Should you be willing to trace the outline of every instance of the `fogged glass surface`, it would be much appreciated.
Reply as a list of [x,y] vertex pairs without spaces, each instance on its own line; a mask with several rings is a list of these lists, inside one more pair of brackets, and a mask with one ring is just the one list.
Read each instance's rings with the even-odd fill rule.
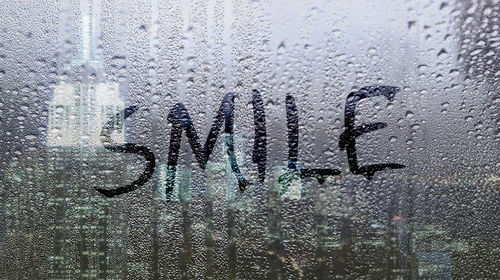
[[0,279],[499,279],[500,135],[499,1],[486,1],[202,1],[138,0],[24,1],[3,1],[0,13],[0,207]]

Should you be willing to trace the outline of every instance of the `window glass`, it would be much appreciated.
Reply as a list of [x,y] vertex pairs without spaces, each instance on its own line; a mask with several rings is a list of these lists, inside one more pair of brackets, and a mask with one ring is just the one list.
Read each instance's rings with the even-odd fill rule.
[[24,1],[6,0],[0,14],[0,279],[499,279],[500,131],[499,4],[497,0],[452,1],[353,1],[104,0]]

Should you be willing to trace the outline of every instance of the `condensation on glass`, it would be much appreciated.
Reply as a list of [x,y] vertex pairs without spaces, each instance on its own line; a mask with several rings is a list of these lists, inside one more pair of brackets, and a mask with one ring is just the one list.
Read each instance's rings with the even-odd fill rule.
[[0,24],[0,279],[499,279],[500,131],[499,4],[498,0],[450,1],[196,1],[146,0],[2,1]]

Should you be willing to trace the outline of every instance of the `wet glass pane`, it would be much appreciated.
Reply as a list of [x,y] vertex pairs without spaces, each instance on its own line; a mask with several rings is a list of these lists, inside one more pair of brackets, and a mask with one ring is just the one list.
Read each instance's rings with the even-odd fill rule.
[[3,0],[0,16],[0,279],[455,279],[500,279],[500,218],[500,60],[500,4],[497,0],[451,1],[252,1],[92,0],[28,1]]

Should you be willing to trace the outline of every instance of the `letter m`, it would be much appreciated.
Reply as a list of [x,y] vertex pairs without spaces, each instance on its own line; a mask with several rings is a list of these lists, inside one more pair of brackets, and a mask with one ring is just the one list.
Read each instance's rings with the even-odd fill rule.
[[226,144],[232,170],[236,176],[240,190],[244,191],[248,183],[241,174],[235,157],[233,141],[233,123],[234,97],[234,93],[228,93],[224,98],[216,114],[215,119],[203,147],[200,144],[198,136],[194,127],[188,111],[182,103],[177,103],[169,112],[167,119],[172,125],[172,129],[170,135],[170,143],[168,156],[168,160],[166,184],[166,195],[167,199],[171,199],[176,173],[176,168],[178,161],[182,135],[182,131],[185,131],[191,148],[200,167],[204,170],[211,154],[223,124],[224,124],[224,131],[226,135]]

